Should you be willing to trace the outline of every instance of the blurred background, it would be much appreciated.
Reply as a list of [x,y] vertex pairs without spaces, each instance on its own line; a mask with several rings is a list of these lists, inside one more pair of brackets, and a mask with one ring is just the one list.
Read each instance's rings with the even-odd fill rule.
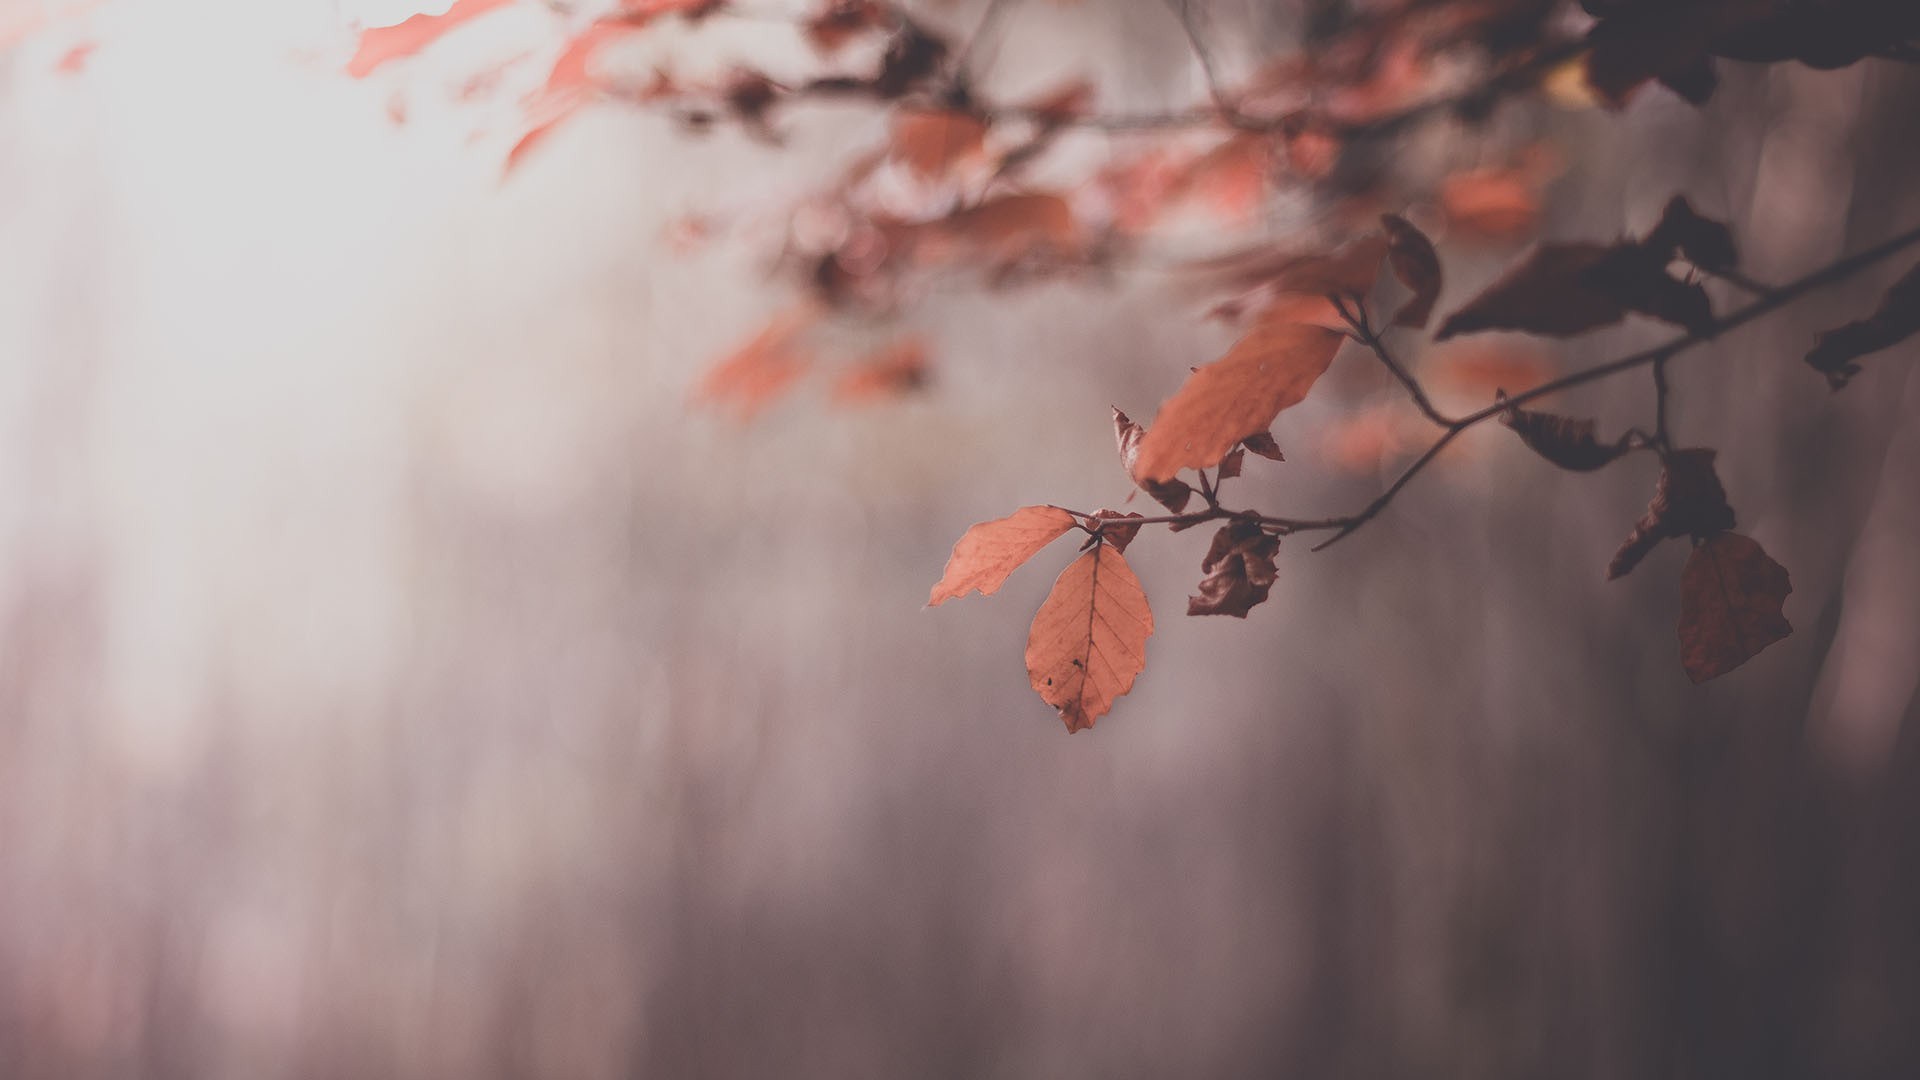
[[[1489,429],[1350,540],[1318,556],[1289,541],[1272,599],[1246,621],[1179,617],[1205,537],[1149,535],[1128,552],[1160,616],[1145,675],[1095,731],[1071,737],[1026,685],[1025,625],[1069,551],[1048,550],[991,599],[921,607],[963,528],[1023,504],[1118,505],[1130,488],[1113,457],[1109,404],[1142,417],[1233,336],[1150,278],[941,291],[912,316],[937,358],[933,387],[900,403],[843,411],[805,394],[744,426],[687,404],[699,372],[788,302],[751,237],[678,253],[660,238],[689,213],[777,207],[882,129],[859,109],[794,114],[782,149],[725,129],[699,140],[643,110],[594,109],[503,179],[497,131],[454,102],[427,60],[387,82],[340,76],[355,25],[397,21],[410,4],[185,0],[88,12],[92,54],[68,64],[76,23],[49,20],[0,59],[0,1070],[6,1077],[409,1077],[1920,1076],[1920,390],[1910,342],[1835,396],[1798,359],[1817,332],[1871,309],[1894,264],[1718,341],[1673,369],[1681,440],[1713,447],[1743,528],[1793,572],[1792,637],[1719,682],[1691,687],[1676,661],[1678,544],[1614,584],[1601,569],[1652,490],[1654,461],[1565,476]],[[1542,203],[1545,236],[1602,239],[1648,226],[1675,191],[1734,225],[1751,276],[1781,282],[1920,220],[1920,72],[1874,61],[1836,72],[1722,65],[1723,89],[1704,110],[1650,90],[1623,114],[1522,106],[1497,122],[1556,143],[1565,163]],[[1086,73],[1120,106],[1193,99],[1204,87],[1159,4],[1029,5],[992,60],[996,79]],[[1343,355],[1326,394],[1282,419],[1287,465],[1250,464],[1243,495],[1273,510],[1336,514],[1364,504],[1405,459],[1336,464],[1322,436],[1364,356]],[[1630,379],[1580,390],[1559,403],[1612,431],[1644,421],[1650,391]],[[1292,32],[1286,5],[1220,4],[1236,64]],[[1552,348],[1569,369],[1665,336],[1634,324]],[[1449,254],[1448,311],[1507,261]],[[662,48],[724,50],[738,43],[668,27]],[[9,0],[15,27],[58,6]]]

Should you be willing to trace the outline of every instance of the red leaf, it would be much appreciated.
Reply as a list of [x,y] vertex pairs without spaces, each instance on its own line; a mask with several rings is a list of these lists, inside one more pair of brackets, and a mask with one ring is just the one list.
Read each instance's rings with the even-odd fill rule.
[[417,14],[394,26],[374,28],[362,31],[357,51],[347,65],[346,72],[351,77],[362,79],[387,62],[414,56],[460,25],[512,3],[516,0],[456,0],[445,13],[437,15]]
[[1716,451],[1696,448],[1674,451],[1666,456],[1653,499],[1609,564],[1607,576],[1610,581],[1631,572],[1646,555],[1663,540],[1691,535],[1699,540],[1733,528],[1736,520],[1713,466]]
[[989,596],[998,590],[1008,577],[1040,550],[1079,523],[1068,511],[1049,506],[1028,506],[1007,517],[971,526],[955,545],[940,581],[932,588],[927,605],[935,606],[975,590]]
[[1141,514],[1133,512],[1123,513],[1103,507],[1093,515],[1093,524],[1097,530],[1082,548],[1084,550],[1096,543],[1104,542],[1113,545],[1117,551],[1123,552],[1137,535],[1142,526],[1135,524],[1126,524],[1128,520],[1143,518]]
[[1715,535],[1695,547],[1683,571],[1679,633],[1682,664],[1693,683],[1705,682],[1736,668],[1772,644],[1789,636],[1793,630],[1783,613],[1783,605],[1792,588],[1788,572],[1770,558],[1756,542],[1742,535],[1729,532]]
[[1426,326],[1442,286],[1442,271],[1437,253],[1429,239],[1417,227],[1398,215],[1387,214],[1381,219],[1388,241],[1388,260],[1395,277],[1414,294],[1400,309],[1393,319],[1393,325],[1418,328]]
[[1025,657],[1032,687],[1050,705],[1055,706],[1070,733],[1092,727],[1132,685],[1145,664],[1144,646],[1154,627],[1145,592],[1118,549],[1102,542],[1073,562],[1059,576],[1032,623]]
[[1631,447],[1626,435],[1614,443],[1600,443],[1597,439],[1595,421],[1576,419],[1550,413],[1529,411],[1514,407],[1499,415],[1501,423],[1515,431],[1525,445],[1553,464],[1572,471],[1590,471],[1598,469],[1617,459]]
[[1199,594],[1189,598],[1188,615],[1229,615],[1244,619],[1252,607],[1266,600],[1277,577],[1274,559],[1281,543],[1278,538],[1265,532],[1256,521],[1236,520],[1218,530],[1202,564],[1203,578],[1199,585]]
[[1221,360],[1197,369],[1162,407],[1141,443],[1135,474],[1146,480],[1171,480],[1182,468],[1206,468],[1215,465],[1238,442],[1266,431],[1280,412],[1300,402],[1330,365],[1344,338],[1327,328],[1277,320],[1269,312]]

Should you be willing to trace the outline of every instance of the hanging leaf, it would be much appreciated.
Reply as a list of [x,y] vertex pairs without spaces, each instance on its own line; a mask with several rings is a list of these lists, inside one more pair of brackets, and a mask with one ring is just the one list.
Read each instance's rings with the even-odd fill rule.
[[1216,479],[1222,479],[1237,477],[1241,475],[1246,451],[1244,445],[1231,449],[1221,460],[1219,464]]
[[1649,507],[1611,560],[1606,574],[1610,581],[1631,572],[1655,546],[1665,539],[1692,536],[1699,540],[1732,529],[1736,519],[1712,464],[1717,453],[1711,449],[1695,448],[1675,451],[1667,455]]
[[1133,512],[1123,513],[1109,509],[1103,508],[1093,515],[1093,524],[1097,530],[1082,547],[1083,552],[1101,541],[1110,544],[1118,551],[1123,553],[1137,535],[1142,526],[1125,524],[1128,520],[1143,518],[1141,514]]
[[1197,369],[1160,410],[1141,443],[1135,474],[1145,480],[1169,480],[1181,469],[1213,467],[1237,442],[1267,431],[1278,413],[1300,402],[1330,365],[1343,339],[1339,333],[1322,327],[1280,321],[1265,315],[1221,360]]
[[1099,543],[1063,570],[1032,622],[1025,658],[1032,686],[1044,701],[1056,708],[1070,733],[1089,728],[1110,710],[1115,699],[1129,691],[1145,663],[1144,647],[1154,625],[1145,593],[1120,551],[1110,544]]
[[1224,526],[1217,532],[1202,564],[1203,578],[1199,585],[1199,594],[1189,598],[1188,615],[1227,615],[1244,619],[1252,607],[1266,600],[1278,574],[1274,559],[1280,545],[1279,539],[1263,530],[1257,521],[1238,519]]
[[1697,684],[1731,671],[1769,646],[1789,636],[1793,630],[1783,612],[1784,601],[1792,590],[1788,571],[1772,560],[1756,542],[1737,533],[1723,532],[1695,546],[1682,573],[1679,633],[1682,663],[1690,679]]
[[1145,430],[1115,406],[1113,412],[1117,446],[1123,466],[1139,488],[1176,515],[1183,511],[1192,494],[1191,486],[1178,479],[1154,480],[1140,480],[1136,467]]
[[1920,264],[1916,264],[1889,289],[1876,312],[1867,319],[1853,322],[1823,334],[1815,347],[1805,358],[1807,363],[1825,375],[1832,390],[1841,389],[1862,369],[1853,361],[1862,356],[1891,347],[1920,332]]
[[1595,421],[1509,407],[1499,418],[1501,423],[1515,431],[1525,445],[1553,464],[1572,471],[1593,471],[1611,463],[1629,450],[1632,444],[1625,435],[1612,444],[1597,441]]
[[971,526],[955,545],[940,581],[932,588],[927,605],[935,606],[975,590],[989,596],[998,590],[1009,576],[1039,551],[1079,523],[1068,511],[1048,506],[1028,506],[1007,517]]
[[1437,253],[1429,239],[1413,224],[1396,215],[1388,214],[1381,219],[1388,241],[1388,260],[1395,277],[1414,293],[1392,319],[1393,325],[1417,328],[1426,326],[1442,286],[1442,271]]

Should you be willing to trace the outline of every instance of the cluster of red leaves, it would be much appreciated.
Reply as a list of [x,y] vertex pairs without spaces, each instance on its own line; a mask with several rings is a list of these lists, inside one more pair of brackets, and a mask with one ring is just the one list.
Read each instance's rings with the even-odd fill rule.
[[[1406,219],[1388,214],[1379,233],[1363,235],[1335,249],[1261,262],[1256,284],[1267,300],[1245,334],[1218,361],[1196,368],[1145,428],[1114,410],[1120,463],[1136,485],[1173,513],[1171,517],[1119,519],[1108,510],[1089,516],[1053,507],[1028,507],[1005,519],[973,526],[957,545],[929,601],[936,604],[974,589],[988,594],[1050,541],[1077,527],[1089,534],[1090,551],[1065,571],[1032,626],[1027,657],[1034,687],[1073,731],[1092,726],[1144,669],[1144,643],[1153,626],[1148,601],[1120,553],[1144,524],[1165,524],[1176,530],[1217,522],[1187,614],[1245,616],[1271,595],[1282,537],[1303,528],[1352,528],[1371,515],[1302,523],[1224,507],[1218,494],[1224,481],[1240,474],[1248,450],[1280,460],[1269,428],[1281,413],[1305,399],[1349,337],[1395,366],[1364,313],[1384,261],[1409,295],[1391,322],[1406,329],[1424,325],[1444,279],[1439,253],[1426,235]],[[1681,667],[1695,683],[1724,675],[1792,632],[1783,611],[1790,578],[1752,539],[1739,534],[1709,448],[1671,448],[1664,429],[1601,441],[1593,421],[1529,409],[1506,399],[1509,389],[1531,399],[1551,386],[1528,354],[1463,358],[1463,382],[1491,391],[1495,403],[1478,416],[1496,417],[1539,457],[1570,472],[1593,472],[1639,449],[1657,452],[1663,466],[1651,503],[1607,566],[1609,579],[1625,576],[1665,539],[1688,539],[1694,548],[1681,574],[1679,635]],[[1713,330],[1700,285],[1672,275],[1674,263],[1723,274],[1736,271],[1731,232],[1676,197],[1648,235],[1604,245],[1548,244],[1528,254],[1445,321],[1436,337],[1500,328],[1563,337],[1640,313],[1679,322],[1701,336]],[[1877,344],[1920,330],[1908,300],[1918,271],[1899,281],[1878,314],[1825,340]],[[1320,311],[1303,300],[1330,302],[1348,324],[1345,335],[1307,316]],[[1449,437],[1469,424],[1434,415]],[[1197,492],[1206,507],[1187,511]]]

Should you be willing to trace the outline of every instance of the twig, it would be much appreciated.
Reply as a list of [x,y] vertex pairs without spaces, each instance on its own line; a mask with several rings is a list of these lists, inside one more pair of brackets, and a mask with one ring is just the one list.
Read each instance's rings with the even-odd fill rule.
[[1434,405],[1417,379],[1394,358],[1370,324],[1364,304],[1356,299],[1354,308],[1350,310],[1345,300],[1338,296],[1330,296],[1336,311],[1352,330],[1354,339],[1372,352],[1395,378],[1404,386],[1416,407],[1432,423],[1442,428],[1451,429],[1461,426],[1461,422],[1440,412]]

